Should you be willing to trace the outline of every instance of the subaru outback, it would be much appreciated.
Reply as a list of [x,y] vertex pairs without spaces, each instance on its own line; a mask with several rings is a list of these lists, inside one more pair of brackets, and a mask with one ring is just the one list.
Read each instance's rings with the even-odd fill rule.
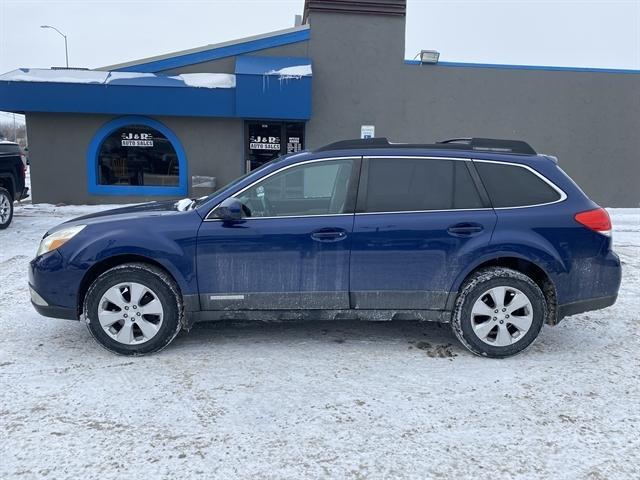
[[284,156],[268,163],[204,198],[174,202],[154,202],[85,216],[59,225],[44,235],[35,259],[30,263],[29,285],[34,309],[46,316],[84,321],[95,340],[110,351],[128,356],[157,352],[195,322],[228,319],[271,321],[310,319],[417,320],[450,323],[454,334],[470,352],[490,357],[506,357],[522,351],[535,340],[544,324],[554,325],[567,316],[608,307],[616,301],[621,278],[620,261],[612,250],[611,225],[607,212],[589,199],[559,167],[555,157],[538,154],[526,142],[488,139],[457,139],[429,145],[393,144],[382,138],[338,142],[318,149]]

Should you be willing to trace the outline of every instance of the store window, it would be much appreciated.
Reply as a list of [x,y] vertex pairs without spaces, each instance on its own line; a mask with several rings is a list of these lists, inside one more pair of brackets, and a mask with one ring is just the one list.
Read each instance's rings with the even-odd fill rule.
[[179,182],[179,163],[176,151],[165,135],[151,127],[143,125],[129,125],[113,131],[103,142],[98,155],[98,167],[99,171],[98,182],[101,185],[168,186],[177,186]]
[[119,195],[154,195],[171,196],[186,195],[187,189],[186,160],[178,138],[163,124],[147,117],[132,117],[117,118],[103,126],[95,136],[90,146],[88,155],[89,169],[89,192],[96,194]]
[[279,156],[290,153],[294,153],[304,149],[304,123],[300,122],[246,121],[245,131],[246,137],[246,167],[247,171],[255,169]]

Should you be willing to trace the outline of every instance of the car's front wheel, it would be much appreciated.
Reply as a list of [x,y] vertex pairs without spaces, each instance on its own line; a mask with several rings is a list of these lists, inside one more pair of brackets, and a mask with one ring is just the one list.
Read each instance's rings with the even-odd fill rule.
[[546,303],[543,293],[532,279],[520,272],[502,267],[495,267],[482,270],[470,277],[463,285],[457,298],[452,318],[452,326],[454,333],[464,346],[475,354],[495,358],[502,358],[517,354],[526,348],[537,338],[546,317]]
[[88,289],[84,303],[84,313],[86,324],[91,334],[103,347],[112,352],[123,355],[139,355],[157,352],[169,344],[179,332],[181,324],[182,302],[178,287],[170,276],[160,269],[150,265],[138,263],[131,263],[115,267],[100,275]]
[[0,229],[6,229],[12,221],[13,215],[13,199],[8,191],[4,188],[0,188]]

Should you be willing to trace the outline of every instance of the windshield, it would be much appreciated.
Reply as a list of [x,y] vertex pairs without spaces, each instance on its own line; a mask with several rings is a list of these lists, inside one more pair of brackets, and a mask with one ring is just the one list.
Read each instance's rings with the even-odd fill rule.
[[261,171],[261,170],[283,158],[284,157],[278,157],[270,161],[253,170],[248,172],[232,181],[222,187],[217,189],[212,193],[207,196],[202,197],[197,199],[193,204],[192,208],[197,208],[205,203],[216,195],[225,190],[229,189],[238,184],[251,175],[255,174]]

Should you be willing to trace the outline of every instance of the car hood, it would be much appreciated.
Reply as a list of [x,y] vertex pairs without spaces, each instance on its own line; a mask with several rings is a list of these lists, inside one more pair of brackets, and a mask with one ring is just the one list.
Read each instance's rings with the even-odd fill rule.
[[78,217],[63,223],[53,228],[45,234],[48,235],[63,228],[75,225],[90,225],[100,223],[105,223],[114,221],[133,220],[156,216],[160,216],[189,213],[194,213],[196,210],[182,211],[178,209],[178,202],[174,201],[159,201],[106,210]]

